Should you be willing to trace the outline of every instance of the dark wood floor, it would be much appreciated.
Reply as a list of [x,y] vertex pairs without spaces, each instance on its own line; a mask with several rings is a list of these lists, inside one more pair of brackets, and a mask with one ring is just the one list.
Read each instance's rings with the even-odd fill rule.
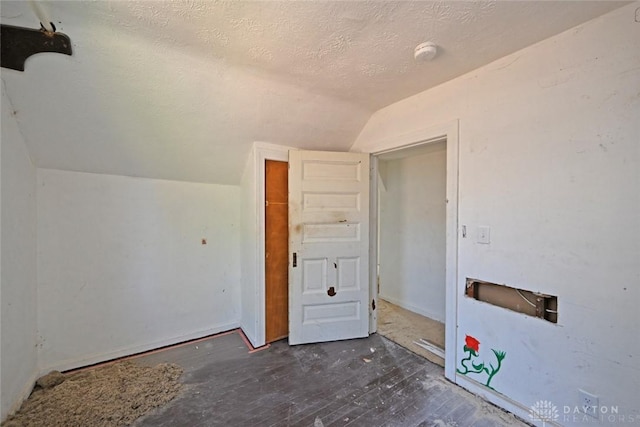
[[286,341],[275,342],[269,349],[250,354],[238,333],[232,333],[206,341],[164,351],[138,359],[139,363],[173,362],[183,365],[185,389],[173,402],[139,420],[135,426],[345,426],[483,426],[525,425],[509,414],[503,412],[444,380],[442,368],[377,335],[364,339],[290,347]]

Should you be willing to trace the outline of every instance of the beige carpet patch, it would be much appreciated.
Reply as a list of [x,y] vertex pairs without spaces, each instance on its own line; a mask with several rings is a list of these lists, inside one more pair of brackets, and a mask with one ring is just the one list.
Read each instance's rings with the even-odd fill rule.
[[150,410],[165,404],[174,398],[182,388],[179,378],[182,374],[182,368],[174,364],[160,364],[154,367],[141,366],[129,361],[125,361],[98,368],[65,375],[57,373],[53,373],[39,379],[31,395],[24,403],[18,412],[3,423],[3,427],[42,426],[77,426],[112,427],[129,425]]

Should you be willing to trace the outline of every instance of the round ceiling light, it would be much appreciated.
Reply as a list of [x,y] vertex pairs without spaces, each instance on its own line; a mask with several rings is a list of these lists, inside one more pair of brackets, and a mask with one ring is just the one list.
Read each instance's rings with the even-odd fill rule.
[[415,48],[414,52],[414,56],[415,60],[426,61],[430,61],[436,56],[437,52],[437,45],[432,42],[425,42],[420,44]]

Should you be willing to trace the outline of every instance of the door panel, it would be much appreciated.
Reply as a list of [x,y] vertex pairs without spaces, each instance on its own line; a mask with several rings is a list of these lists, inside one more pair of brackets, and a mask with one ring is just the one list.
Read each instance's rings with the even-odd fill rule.
[[288,335],[288,197],[288,164],[285,162],[266,160],[265,165],[265,279],[266,286],[265,295],[266,329],[265,334],[266,342],[272,342],[284,338]]
[[368,267],[369,243],[369,154],[302,151],[289,151],[289,279],[290,317],[289,338],[290,345],[363,337],[368,336],[369,324],[369,298]]

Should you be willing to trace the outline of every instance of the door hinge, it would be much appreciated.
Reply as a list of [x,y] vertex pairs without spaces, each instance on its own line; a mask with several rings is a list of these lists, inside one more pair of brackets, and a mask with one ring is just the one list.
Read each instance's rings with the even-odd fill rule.
[[295,251],[293,254],[292,267],[297,267],[297,254]]

